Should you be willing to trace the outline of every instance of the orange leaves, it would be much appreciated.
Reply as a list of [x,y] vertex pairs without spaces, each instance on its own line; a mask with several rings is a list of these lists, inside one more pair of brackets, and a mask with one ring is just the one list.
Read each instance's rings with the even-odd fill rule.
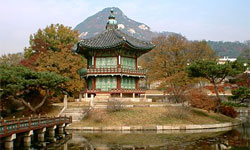
[[69,78],[69,80],[66,84],[66,87],[69,92],[73,95],[78,95],[81,90],[84,86],[84,81],[80,80],[80,78],[77,72],[80,68],[86,67],[85,63],[86,64],[81,56],[72,54],[71,52],[66,49],[62,49],[61,51],[57,52],[49,51],[45,54],[41,54],[38,61],[37,62],[37,67],[38,71],[44,71],[55,72],[65,77]]
[[214,99],[210,97],[204,92],[200,89],[193,89],[188,92],[188,101],[191,106],[197,108],[203,109],[208,111],[213,110],[217,107],[218,103],[219,102]]
[[47,72],[54,72],[68,78],[69,80],[64,88],[66,88],[71,95],[78,95],[84,86],[84,81],[80,80],[80,76],[77,73],[78,70],[84,67],[86,63],[84,59],[79,55],[72,54],[71,49],[79,40],[78,35],[78,31],[72,30],[71,27],[64,26],[60,24],[53,24],[49,26],[42,30],[40,28],[35,34],[31,35],[30,40],[30,44],[29,48],[25,48],[25,52],[28,59],[22,61],[22,64],[27,67],[32,68],[38,71]]

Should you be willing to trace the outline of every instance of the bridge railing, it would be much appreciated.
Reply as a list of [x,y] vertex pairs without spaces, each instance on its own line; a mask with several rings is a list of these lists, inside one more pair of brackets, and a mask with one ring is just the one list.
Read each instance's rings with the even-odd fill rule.
[[67,124],[72,123],[72,117],[34,117],[31,117],[27,118],[19,118],[15,119],[7,120],[2,119],[0,122],[0,138],[7,136],[11,134],[24,132],[26,131],[38,129],[52,126],[56,125],[65,124],[63,123]]

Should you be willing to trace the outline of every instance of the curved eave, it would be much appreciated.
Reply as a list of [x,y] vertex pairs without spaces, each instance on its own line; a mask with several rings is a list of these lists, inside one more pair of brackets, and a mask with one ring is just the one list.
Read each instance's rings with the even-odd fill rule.
[[89,49],[97,49],[95,50],[104,49],[110,49],[115,48],[120,46],[124,46],[122,45],[126,44],[130,47],[135,50],[147,50],[145,51],[151,50],[156,47],[154,46],[156,45],[153,45],[149,47],[139,47],[132,44],[126,40],[127,41],[122,41],[118,43],[111,45],[107,46],[97,47],[90,46],[86,44],[79,42],[79,45],[78,46],[84,49],[84,48]]

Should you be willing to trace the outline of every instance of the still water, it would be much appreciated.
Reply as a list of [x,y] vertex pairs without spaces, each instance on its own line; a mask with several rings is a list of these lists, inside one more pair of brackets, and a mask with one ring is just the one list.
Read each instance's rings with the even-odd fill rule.
[[226,149],[235,150],[250,150],[250,124],[248,120],[241,126],[236,127],[232,128],[205,130],[181,131],[175,131],[153,132],[93,132],[88,132],[74,131],[70,132],[72,135],[71,139],[65,143],[59,146],[55,147],[51,147],[51,149],[74,150],[105,150],[109,149],[116,150],[228,150]]

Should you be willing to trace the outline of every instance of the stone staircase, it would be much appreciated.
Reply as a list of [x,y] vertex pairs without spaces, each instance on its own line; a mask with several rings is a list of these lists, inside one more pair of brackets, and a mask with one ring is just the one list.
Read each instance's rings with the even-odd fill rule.
[[109,98],[111,97],[110,94],[96,94],[95,98],[94,99],[95,102],[108,102]]
[[72,121],[75,122],[82,120],[86,115],[89,108],[85,107],[68,107],[62,114],[62,116],[72,116]]

